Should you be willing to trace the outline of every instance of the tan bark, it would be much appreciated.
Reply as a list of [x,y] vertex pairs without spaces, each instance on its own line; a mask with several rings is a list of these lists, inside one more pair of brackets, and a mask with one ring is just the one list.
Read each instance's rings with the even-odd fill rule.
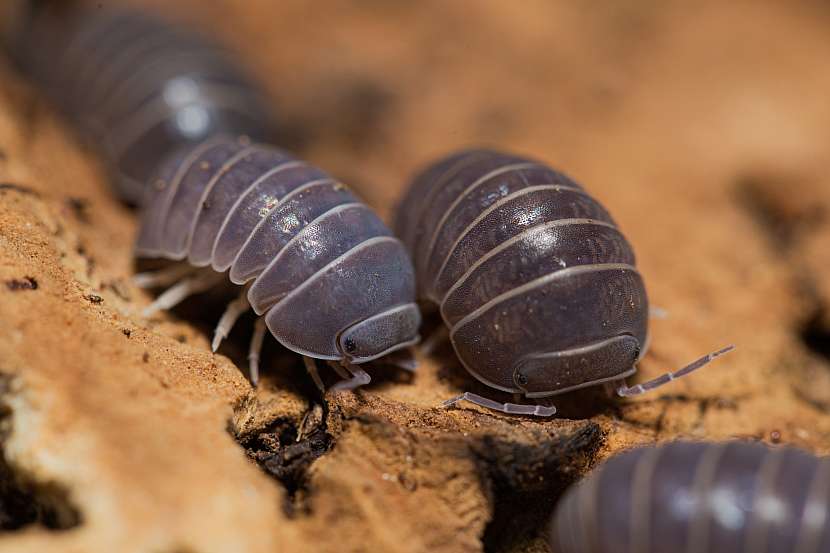
[[266,83],[285,124],[287,145],[347,181],[387,216],[413,171],[436,156],[468,143],[486,143],[542,158],[578,179],[607,206],[633,244],[653,303],[668,311],[669,318],[652,320],[653,342],[638,379],[656,375],[730,342],[739,348],[715,364],[648,397],[611,401],[596,389],[560,398],[561,418],[544,421],[488,413],[472,406],[443,411],[436,404],[474,383],[446,348],[431,356],[419,355],[420,369],[413,379],[382,366],[372,369],[377,384],[358,392],[316,398],[297,359],[269,345],[261,388],[252,390],[236,363],[246,338],[231,339],[218,355],[210,354],[208,321],[185,310],[146,319],[139,314],[152,298],[130,284],[136,216],[111,197],[99,161],[7,63],[0,66],[0,362],[5,466],[0,467],[0,515],[25,527],[0,533],[0,552],[150,552],[383,551],[546,551],[538,532],[562,488],[604,458],[628,446],[682,437],[716,439],[737,437],[795,444],[821,454],[830,453],[829,267],[830,213],[830,74],[830,14],[813,4],[751,4],[705,3],[691,14],[686,4],[627,7],[612,1],[588,7],[544,2],[355,2],[148,0],[133,3],[166,10],[220,34]]

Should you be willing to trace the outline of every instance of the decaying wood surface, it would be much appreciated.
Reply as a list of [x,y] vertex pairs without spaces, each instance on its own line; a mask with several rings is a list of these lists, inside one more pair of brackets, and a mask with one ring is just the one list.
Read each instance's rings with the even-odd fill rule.
[[376,382],[361,392],[318,396],[295,358],[271,344],[266,350],[264,383],[253,391],[239,369],[251,321],[244,321],[218,355],[209,353],[209,331],[221,307],[217,298],[197,298],[171,314],[141,318],[151,296],[131,285],[136,215],[114,200],[99,162],[7,62],[0,63],[0,367],[3,463],[0,470],[0,551],[181,553],[295,551],[447,551],[546,552],[538,531],[562,489],[600,460],[631,445],[677,438],[743,438],[794,444],[824,455],[830,451],[830,171],[830,73],[830,11],[818,3],[729,5],[714,1],[692,10],[682,3],[641,5],[476,2],[269,2],[133,1],[212,30],[233,47],[268,88],[285,124],[286,145],[350,183],[387,217],[411,173],[433,158],[461,145],[488,144],[538,157],[578,179],[608,207],[634,246],[653,303],[668,311],[669,318],[652,320],[653,345],[640,370],[645,379],[729,342],[740,349],[697,374],[635,401],[610,400],[597,390],[561,398],[561,418],[545,421],[494,414],[473,407],[441,411],[435,405],[463,388],[478,389],[445,346],[421,361],[415,377],[379,365],[370,369]]

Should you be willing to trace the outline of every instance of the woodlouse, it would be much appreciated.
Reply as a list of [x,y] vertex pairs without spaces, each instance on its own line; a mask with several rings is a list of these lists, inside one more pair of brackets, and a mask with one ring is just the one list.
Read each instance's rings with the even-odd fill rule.
[[[170,307],[189,294],[210,287],[226,273],[233,283],[246,286],[240,298],[231,303],[216,328],[214,351],[237,317],[250,306],[260,316],[251,346],[251,378],[256,382],[258,353],[266,326],[281,344],[306,357],[340,362],[351,374],[350,386],[368,382],[368,374],[354,366],[417,342],[420,314],[415,301],[414,269],[404,247],[379,218],[346,187],[322,171],[269,146],[216,136],[165,161],[148,192],[137,247],[137,255],[187,261],[173,268],[173,279],[193,267],[210,268],[187,277],[160,296],[147,312]],[[312,363],[307,359],[307,366],[319,384]]]
[[[417,176],[397,212],[396,231],[413,256],[420,298],[439,306],[457,355],[469,373],[492,388],[536,399],[601,383],[619,381],[619,395],[639,394],[694,370],[731,347],[706,356],[682,369],[629,389],[622,379],[635,373],[635,365],[647,348],[648,301],[631,247],[606,210],[570,178],[533,160],[489,150],[468,150],[443,158]],[[553,407],[500,403],[468,392],[448,401],[447,406],[463,399],[506,412],[547,416],[556,413]]]
[[21,66],[35,79],[48,96],[104,156],[114,176],[117,192],[127,202],[138,203],[145,183],[169,153],[185,145],[198,143],[219,132],[261,139],[273,134],[271,120],[263,95],[241,68],[222,47],[201,34],[139,12],[109,7],[87,8],[73,6],[63,9],[49,2],[34,4],[32,16],[15,43],[15,53]]
[[737,442],[710,443],[682,442],[638,448],[613,457],[566,493],[557,507],[550,530],[551,546],[558,553],[644,553],[668,551],[694,553],[817,553],[830,552],[830,462],[791,447],[771,448],[759,443]]

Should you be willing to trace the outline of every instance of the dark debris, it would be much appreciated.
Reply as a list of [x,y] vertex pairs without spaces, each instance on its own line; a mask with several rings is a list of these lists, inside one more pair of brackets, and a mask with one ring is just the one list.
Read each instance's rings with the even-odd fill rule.
[[305,500],[308,483],[307,472],[312,463],[330,450],[333,444],[333,438],[326,430],[325,417],[307,416],[299,428],[291,421],[280,419],[273,422],[261,431],[242,438],[236,437],[249,457],[256,462],[265,473],[282,483],[288,494],[284,510],[287,516],[294,516],[301,512],[307,512],[310,508]]
[[39,197],[39,193],[27,186],[12,183],[4,182],[0,182],[0,192],[5,191],[12,191],[31,196]]
[[819,308],[805,321],[799,331],[800,338],[806,347],[814,353],[826,359],[830,360],[830,330],[824,325],[825,315],[823,308]]
[[[0,453],[0,532],[18,531],[36,525],[55,531],[71,529],[81,524],[82,520],[80,512],[70,501],[68,490],[60,484],[53,482],[40,482],[33,479],[7,462],[5,454]],[[0,404],[0,446],[4,446],[8,438],[10,410],[6,404]],[[7,375],[0,375],[0,396],[9,393],[10,379]]]
[[79,221],[85,224],[89,224],[91,220],[89,213],[89,200],[85,198],[75,197],[68,197],[66,200],[66,204],[70,210]]
[[594,423],[588,423],[583,428],[563,439],[552,438],[548,441],[531,445],[499,440],[489,435],[482,440],[476,452],[481,464],[480,472],[489,479],[494,505],[493,517],[484,532],[483,543],[485,552],[501,552],[526,550],[531,543],[539,542],[560,496],[580,475],[578,468],[587,466],[603,441],[600,427]]
[[26,276],[21,279],[15,279],[7,280],[5,283],[8,289],[12,291],[33,290],[37,290],[39,285],[37,281],[34,277]]

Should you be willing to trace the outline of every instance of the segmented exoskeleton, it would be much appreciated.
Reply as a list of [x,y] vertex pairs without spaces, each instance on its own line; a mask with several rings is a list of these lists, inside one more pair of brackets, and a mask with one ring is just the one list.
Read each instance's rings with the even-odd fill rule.
[[215,351],[238,317],[251,306],[262,317],[256,325],[249,356],[252,381],[257,382],[259,351],[267,328],[284,346],[303,355],[314,379],[322,388],[313,359],[328,360],[346,381],[337,386],[345,388],[369,382],[369,374],[355,366],[416,342],[420,315],[414,300],[414,273],[406,251],[375,213],[338,181],[282,151],[250,140],[268,134],[272,126],[260,91],[221,47],[203,36],[140,13],[109,8],[89,9],[74,6],[62,11],[54,2],[33,3],[32,18],[16,41],[19,60],[77,126],[98,146],[114,170],[119,195],[143,208],[142,225],[137,245],[137,255],[180,261],[161,272],[137,275],[136,281],[143,286],[175,284],[145,310],[145,315],[173,306],[187,296],[220,283],[224,278],[243,286],[240,296],[230,303],[217,327],[212,347]]
[[263,139],[274,133],[270,115],[260,91],[226,50],[204,35],[139,12],[108,7],[94,8],[73,7],[62,9],[55,2],[34,2],[32,15],[15,40],[13,50],[22,68],[36,80],[47,95],[103,155],[113,174],[117,192],[122,198],[134,204],[140,202],[143,186],[165,158],[180,147],[198,143],[218,132]]
[[[633,396],[696,369],[730,348],[713,353],[676,372],[629,389],[622,380],[636,372],[635,363],[644,355],[647,344],[648,300],[631,247],[607,211],[578,184],[561,173],[532,160],[489,150],[470,150],[447,156],[417,176],[397,212],[396,231],[412,254],[416,270],[419,297],[439,306],[456,353],[467,370],[487,386],[531,398],[540,398],[606,382],[619,382],[619,394]],[[556,413],[553,407],[500,403],[468,392],[447,402],[447,406],[463,398],[497,410],[546,416]]]
[[415,285],[413,268],[403,245],[373,212],[345,186],[319,170],[273,147],[218,136],[168,159],[148,190],[137,248],[138,256],[181,260],[184,267],[206,267],[162,294],[147,312],[170,307],[189,294],[210,286],[227,275],[233,283],[245,286],[239,300],[231,303],[217,328],[214,349],[249,303],[261,318],[252,342],[252,379],[256,381],[258,352],[265,329],[262,321],[281,344],[305,357],[339,362],[351,372],[354,386],[368,381],[368,374],[354,366],[417,342],[420,314],[414,301]]
[[816,457],[793,447],[772,448],[759,443],[737,442],[711,443],[675,442],[661,446],[638,448],[613,457],[565,494],[558,506],[551,527],[552,550],[558,553],[652,553],[672,552],[697,553],[830,553],[830,460]]

